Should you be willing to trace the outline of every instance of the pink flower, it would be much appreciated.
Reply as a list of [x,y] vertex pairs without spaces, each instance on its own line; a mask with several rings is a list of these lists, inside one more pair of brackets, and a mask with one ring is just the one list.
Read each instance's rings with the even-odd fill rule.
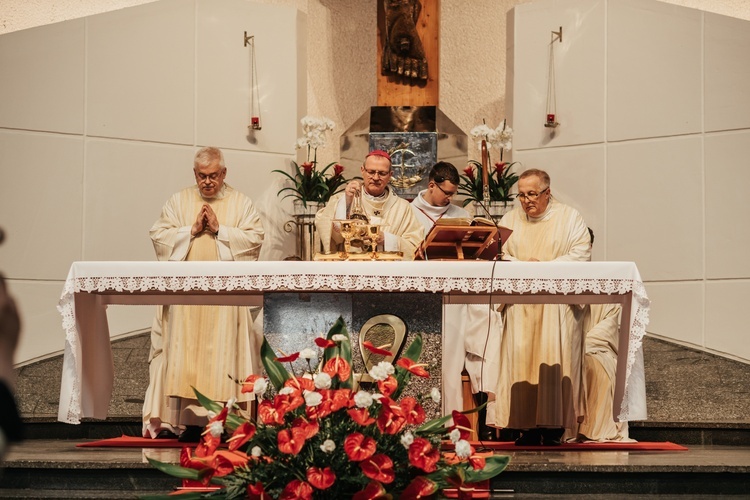
[[337,177],[341,175],[344,169],[344,167],[343,166],[339,164],[335,164],[334,167],[334,177]]
[[310,177],[312,173],[313,167],[313,163],[309,162],[304,162],[301,166],[306,177]]
[[464,169],[464,173],[473,183],[475,179],[473,167],[470,165]]
[[496,162],[495,165],[495,170],[499,179],[500,179],[507,164],[506,162]]

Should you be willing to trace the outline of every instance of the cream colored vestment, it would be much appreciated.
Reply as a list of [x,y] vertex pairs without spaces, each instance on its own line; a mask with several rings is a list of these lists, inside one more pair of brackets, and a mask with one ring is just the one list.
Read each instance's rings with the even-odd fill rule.
[[[262,341],[262,326],[254,325],[260,315],[260,309],[230,306],[190,306],[173,305],[158,308],[151,335],[150,380],[144,403],[144,436],[149,432],[153,436],[161,429],[175,430],[178,425],[194,425],[190,415],[181,415],[186,399],[196,399],[192,387],[213,400],[224,402],[235,397],[239,402],[253,400],[252,395],[240,394],[240,388],[230,377],[241,380],[251,374],[260,372],[259,352]],[[256,260],[264,237],[262,223],[250,199],[225,184],[220,194],[214,199],[203,199],[197,186],[189,187],[172,196],[163,209],[160,218],[149,232],[159,261],[177,261]],[[191,228],[202,206],[207,203],[213,209],[220,223],[218,236],[205,232],[191,238]]]
[[[567,305],[515,305],[506,306],[504,330],[500,351],[500,370],[493,415],[488,410],[488,423],[503,428],[527,429],[537,427],[566,428],[566,438],[577,431],[578,418],[584,415],[582,383],[583,347],[582,320],[583,308]],[[506,259],[527,261],[533,258],[543,261],[590,261],[590,238],[585,222],[576,210],[552,198],[543,216],[531,220],[519,206],[504,216],[500,223],[514,231],[504,246]]]

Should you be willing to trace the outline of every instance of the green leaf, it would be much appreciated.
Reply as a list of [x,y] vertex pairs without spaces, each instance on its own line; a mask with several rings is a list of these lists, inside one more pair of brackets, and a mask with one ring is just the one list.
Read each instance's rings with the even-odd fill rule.
[[214,401],[207,397],[201,393],[194,387],[192,387],[197,399],[201,405],[208,410],[218,413],[222,410],[224,406],[220,403]]
[[493,478],[505,470],[510,461],[510,456],[494,455],[490,457],[487,457],[485,467],[481,470],[475,470],[470,465],[466,464],[465,475],[466,482],[477,482]]
[[183,467],[179,465],[170,463],[166,463],[147,457],[148,462],[155,468],[171,476],[181,479],[197,480],[201,480],[212,470],[208,468],[200,470]]
[[[401,357],[410,359],[415,362],[418,362],[422,352],[423,342],[421,334],[417,334],[417,335]],[[398,387],[391,396],[395,401],[399,396],[408,383],[411,378],[411,372],[397,365],[396,370],[396,378],[398,385]]]
[[288,372],[281,363],[276,360],[278,357],[264,337],[263,343],[261,347],[261,359],[269,379],[277,391],[281,389],[285,381],[291,378]]

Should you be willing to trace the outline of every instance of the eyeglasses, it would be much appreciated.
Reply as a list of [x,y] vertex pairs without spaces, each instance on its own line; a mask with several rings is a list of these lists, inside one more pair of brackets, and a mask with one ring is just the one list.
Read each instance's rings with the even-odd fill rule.
[[369,176],[374,177],[387,177],[391,175],[391,171],[380,171],[376,170],[364,169],[364,170]]
[[213,182],[217,181],[220,176],[223,172],[217,172],[210,174],[207,175],[202,173],[197,173],[196,171],[196,177],[201,181],[199,182],[204,182],[207,180],[209,180]]
[[445,196],[449,198],[454,196],[458,193],[456,192],[449,192],[445,191],[436,181],[435,185]]
[[523,201],[529,200],[530,201],[536,201],[539,197],[541,195],[545,192],[550,188],[545,188],[545,189],[538,193],[534,192],[526,193],[518,193],[517,197]]

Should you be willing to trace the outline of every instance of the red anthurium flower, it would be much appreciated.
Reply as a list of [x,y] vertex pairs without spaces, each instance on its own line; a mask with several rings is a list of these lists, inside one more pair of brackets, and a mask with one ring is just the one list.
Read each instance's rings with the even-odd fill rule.
[[265,491],[262,483],[258,481],[254,484],[249,484],[247,488],[247,498],[250,500],[270,500],[271,498]]
[[464,170],[464,174],[473,182],[475,179],[474,175],[474,171],[473,167],[469,165]]
[[285,380],[284,387],[290,387],[296,391],[300,394],[306,390],[311,391],[315,390],[314,382],[312,379],[303,377],[296,377]]
[[315,420],[307,420],[301,417],[298,417],[293,421],[292,426],[294,428],[299,428],[303,430],[305,435],[305,440],[310,439],[316,435],[319,431],[319,423]]
[[385,498],[385,494],[386,492],[382,484],[376,481],[371,481],[366,487],[366,488],[354,494],[353,499],[351,500],[374,500],[382,498]]
[[344,449],[350,460],[357,462],[364,460],[370,457],[375,453],[377,445],[374,439],[355,432],[347,436],[344,441]]
[[436,464],[440,458],[440,451],[437,449],[433,449],[432,445],[427,439],[416,437],[409,447],[408,451],[408,455],[410,463],[428,473],[434,472],[437,468]]
[[334,167],[334,177],[341,175],[344,169],[344,167],[343,166],[339,164],[335,164]]
[[309,467],[306,474],[307,480],[314,488],[321,490],[326,489],[333,485],[336,479],[335,473],[328,467],[322,469],[317,467]]
[[242,384],[241,393],[252,393],[254,390],[254,385],[257,380],[264,377],[260,375],[249,375]]
[[303,168],[304,175],[308,177],[311,175],[313,168],[313,163],[311,162],[306,162],[301,164],[302,170]]
[[429,374],[424,368],[428,364],[418,364],[411,360],[407,358],[402,358],[397,361],[397,365],[407,370],[411,373],[420,377],[429,378]]
[[474,470],[483,470],[486,464],[486,459],[484,456],[475,454],[475,451],[473,447],[471,447],[471,454],[468,460],[470,464]]
[[300,452],[305,443],[305,433],[304,429],[292,427],[291,429],[285,429],[278,432],[277,439],[277,443],[279,451],[289,454],[296,455]]
[[406,418],[403,413],[402,409],[394,402],[390,399],[386,397],[381,399],[382,406],[379,414],[377,418],[377,427],[385,434],[397,434],[406,422]]
[[389,375],[386,379],[377,381],[378,389],[384,396],[389,397],[398,389],[398,383],[395,377]]
[[470,434],[473,430],[467,416],[456,410],[452,411],[452,417],[454,425],[450,427],[450,431],[457,429],[460,431],[460,439],[468,439]]
[[399,498],[403,500],[414,500],[427,498],[435,494],[438,489],[437,484],[423,476],[418,476],[404,489]]
[[366,408],[352,408],[346,411],[354,421],[358,424],[362,426],[368,426],[376,421],[374,418],[370,416],[369,410]]
[[[193,457],[191,448],[185,447],[181,449],[180,458],[180,465],[183,467],[197,470],[201,471],[205,469],[210,469],[206,462],[198,457]],[[204,481],[207,485],[208,480]]]
[[324,348],[335,347],[337,343],[333,341],[322,337],[317,337],[314,341],[317,346],[326,349]]
[[329,399],[324,399],[319,405],[315,406],[305,406],[305,413],[308,419],[313,420],[319,420],[327,416],[332,413],[332,409],[333,402]]
[[392,352],[382,348],[387,346],[378,347],[374,346],[370,341],[364,341],[363,346],[372,353],[375,354],[385,356],[393,356]]
[[296,361],[299,357],[300,354],[301,353],[297,352],[283,357],[276,358],[276,361],[281,362],[292,362]]
[[304,399],[301,395],[295,394],[284,394],[282,395],[276,395],[274,398],[273,405],[282,415],[288,411],[292,411],[304,404]]
[[295,479],[286,486],[279,497],[280,500],[312,500],[313,488],[306,482]]
[[401,407],[409,424],[414,424],[419,425],[423,423],[426,417],[424,410],[414,397],[404,397],[401,401]]
[[235,429],[231,437],[227,441],[229,445],[229,450],[234,451],[248,442],[255,435],[256,427],[251,423],[246,421]]
[[323,402],[330,403],[330,411],[334,412],[346,407],[350,406],[351,400],[351,389],[338,389],[334,390],[328,389],[324,389],[319,391],[323,397]]
[[267,400],[263,400],[258,406],[258,416],[263,423],[267,425],[280,425],[284,423],[284,411],[279,411],[273,403]]
[[387,484],[392,482],[395,478],[395,473],[392,460],[386,454],[378,454],[361,462],[360,467],[365,475],[371,479]]
[[342,358],[338,356],[335,357],[330,359],[323,367],[323,371],[333,378],[334,376],[338,376],[341,381],[347,381],[351,373],[351,368],[348,362]]

